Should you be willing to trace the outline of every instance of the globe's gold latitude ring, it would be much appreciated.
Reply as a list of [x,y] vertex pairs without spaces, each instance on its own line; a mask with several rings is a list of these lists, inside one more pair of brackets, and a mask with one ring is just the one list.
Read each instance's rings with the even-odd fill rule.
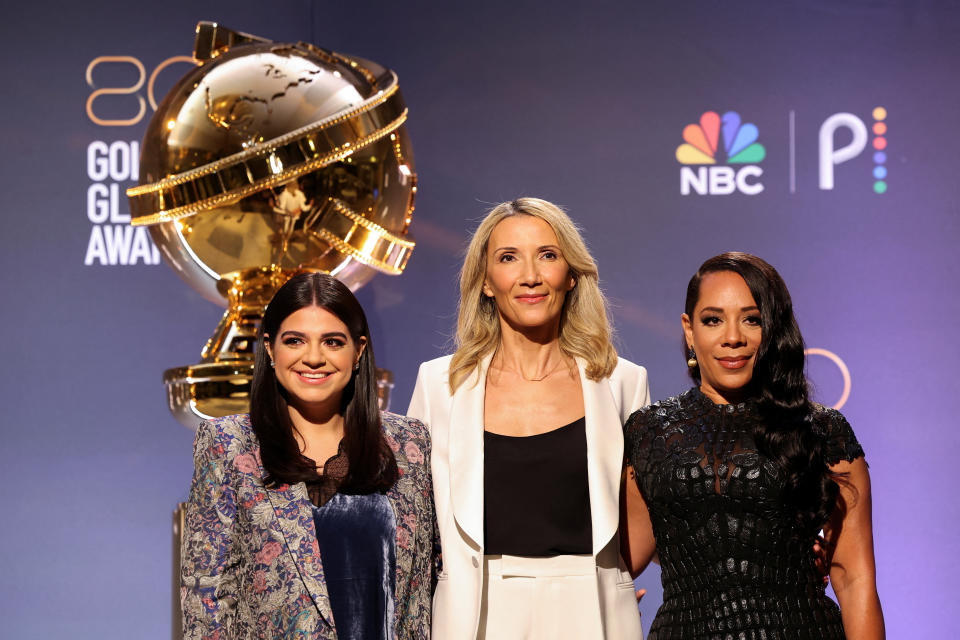
[[397,76],[389,71],[390,79],[386,87],[354,108],[328,117],[306,126],[217,161],[156,181],[127,189],[133,225],[149,225],[176,220],[206,210],[233,203],[253,193],[279,185],[344,159],[395,131],[407,120],[407,109],[398,90]]
[[317,234],[342,253],[383,272],[398,275],[402,273],[415,245],[413,241],[407,240],[389,232],[381,226],[352,210],[348,205],[339,199],[329,198],[324,209],[325,228],[318,229]]

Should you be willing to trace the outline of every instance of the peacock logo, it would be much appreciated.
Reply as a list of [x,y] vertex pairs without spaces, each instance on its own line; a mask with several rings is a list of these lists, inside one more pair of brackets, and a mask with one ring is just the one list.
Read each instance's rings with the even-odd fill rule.
[[751,164],[761,162],[765,157],[765,149],[763,145],[756,142],[760,132],[754,123],[743,123],[739,114],[734,111],[728,111],[721,116],[713,111],[706,111],[700,118],[699,124],[688,124],[683,131],[684,143],[677,148],[676,157],[679,162],[686,165],[699,164],[716,164],[719,136],[723,134],[723,146],[727,164]]
[[[683,131],[684,143],[676,148],[676,159],[681,165],[681,192],[684,196],[694,192],[700,195],[726,195],[738,191],[747,195],[754,195],[763,191],[763,185],[756,180],[762,175],[762,169],[755,164],[764,160],[766,153],[765,147],[758,142],[759,130],[755,124],[742,122],[741,116],[736,111],[728,111],[721,116],[716,111],[707,111],[701,115],[699,122],[687,125]],[[738,169],[728,166],[718,166],[718,160],[724,160],[726,165],[743,165]],[[722,148],[722,159],[717,158]],[[695,171],[691,165],[699,165]]]

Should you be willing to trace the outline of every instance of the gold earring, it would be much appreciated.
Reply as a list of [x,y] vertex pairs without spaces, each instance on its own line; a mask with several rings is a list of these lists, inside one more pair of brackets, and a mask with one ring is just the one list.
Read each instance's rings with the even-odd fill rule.
[[688,347],[689,351],[689,357],[687,361],[687,366],[692,369],[697,367],[698,363],[695,352],[693,347]]

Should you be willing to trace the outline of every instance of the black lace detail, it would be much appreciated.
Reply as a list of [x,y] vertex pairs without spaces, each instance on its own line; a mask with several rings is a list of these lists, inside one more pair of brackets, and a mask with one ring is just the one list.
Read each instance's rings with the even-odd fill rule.
[[344,445],[342,439],[338,446],[338,451],[325,462],[322,470],[318,475],[317,479],[305,482],[309,498],[315,506],[320,507],[327,503],[338,491],[349,470],[349,461],[344,451]]
[[[625,428],[626,451],[636,471],[638,485],[650,512],[661,568],[664,600],[650,629],[648,640],[687,639],[835,639],[844,637],[839,609],[826,595],[812,553],[813,542],[798,535],[794,515],[783,505],[783,473],[773,461],[758,453],[751,434],[760,414],[752,401],[736,405],[716,405],[696,388],[633,413]],[[858,458],[864,454],[847,421],[837,411],[814,406],[814,428],[826,439],[828,463]]]
[[864,452],[849,423],[841,413],[834,409],[814,404],[814,430],[826,439],[825,458],[828,465],[834,465],[841,461],[851,462],[856,459],[864,456]]

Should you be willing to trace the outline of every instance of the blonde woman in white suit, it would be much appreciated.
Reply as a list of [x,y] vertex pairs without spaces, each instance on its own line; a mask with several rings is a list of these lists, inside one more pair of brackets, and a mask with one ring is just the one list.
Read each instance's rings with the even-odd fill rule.
[[638,640],[642,633],[633,585],[618,550],[619,483],[623,460],[622,424],[631,412],[650,403],[645,369],[617,357],[595,263],[573,222],[554,204],[535,198],[523,198],[495,206],[473,235],[463,266],[455,354],[421,364],[408,415],[423,420],[431,431],[434,492],[442,546],[443,568],[433,602],[433,635],[444,640],[574,638],[578,640]]

